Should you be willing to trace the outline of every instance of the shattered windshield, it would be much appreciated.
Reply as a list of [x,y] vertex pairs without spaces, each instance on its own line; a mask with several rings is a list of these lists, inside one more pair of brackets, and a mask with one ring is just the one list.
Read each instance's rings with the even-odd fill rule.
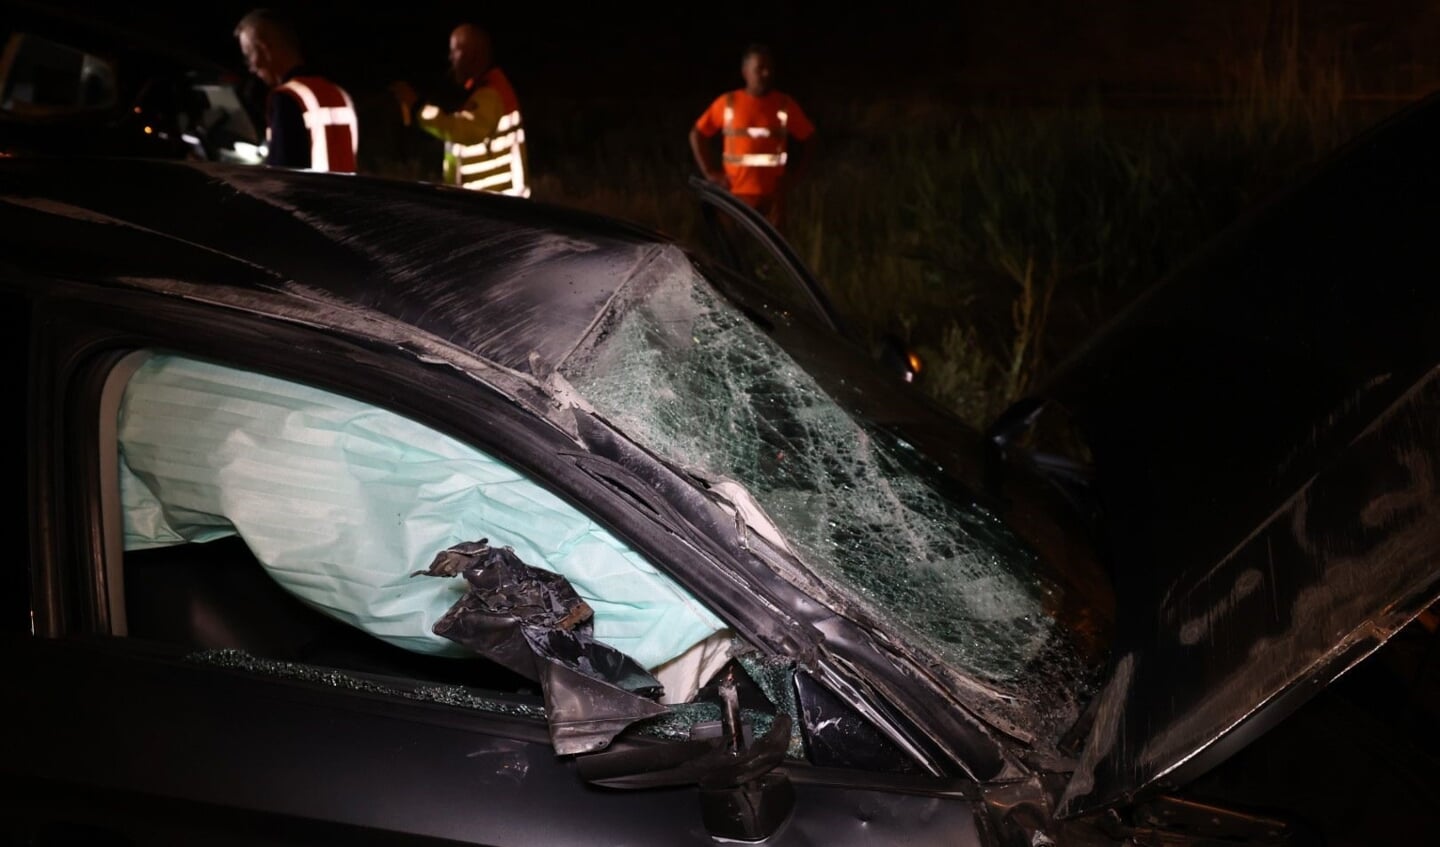
[[960,487],[938,475],[908,444],[851,416],[766,335],[719,296],[682,257],[668,257],[630,282],[580,347],[560,367],[564,376],[595,409],[633,438],[669,460],[711,480],[721,476],[741,482],[779,528],[792,550],[823,580],[880,620],[898,623],[956,668],[995,680],[1013,679],[1039,652],[1057,624],[1046,613],[1048,585],[1037,576],[1032,553],[995,517],[972,501]]

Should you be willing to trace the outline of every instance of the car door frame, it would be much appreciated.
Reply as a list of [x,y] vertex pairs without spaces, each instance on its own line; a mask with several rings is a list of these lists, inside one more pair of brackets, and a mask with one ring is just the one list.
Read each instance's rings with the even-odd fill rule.
[[781,266],[791,277],[822,326],[839,335],[853,340],[853,333],[837,310],[824,287],[790,245],[764,217],[733,194],[708,180],[692,175],[688,183],[701,202],[702,217],[712,236],[719,242],[734,270],[741,273],[739,256],[714,215],[722,214],[739,226],[742,232],[754,238]]
[[[98,479],[97,458],[69,449],[94,437],[98,396],[109,364],[138,349],[178,349],[207,358],[236,362],[227,349],[244,342],[259,351],[251,361],[236,363],[323,385],[388,407],[468,441],[495,449],[508,439],[494,437],[497,430],[549,441],[550,450],[536,449],[520,468],[557,487],[556,477],[588,478],[558,429],[543,438],[547,427],[504,412],[505,400],[497,395],[482,403],[465,405],[468,411],[488,410],[457,432],[454,417],[439,413],[420,386],[441,384],[419,376],[428,370],[418,362],[384,386],[365,382],[354,372],[342,373],[320,363],[319,352],[340,353],[349,364],[376,364],[385,352],[303,327],[288,328],[269,320],[168,297],[81,286],[55,293],[53,280],[47,282],[35,345],[34,415],[32,433],[51,432],[55,420],[66,422],[60,436],[31,451],[34,505],[44,515],[37,541],[35,632],[53,638],[106,632],[106,585],[86,563],[96,557],[101,521],[98,492],[65,488],[65,477],[75,469],[88,480]],[[812,791],[872,786],[890,798],[894,779],[906,784],[904,796],[962,797],[968,781],[936,780],[933,791],[916,791],[915,780],[902,775],[860,774],[801,767],[800,784]],[[841,679],[841,670],[819,657],[815,665],[820,678]],[[608,511],[612,515],[631,506],[612,493]],[[487,726],[484,715],[470,719],[473,726]],[[795,621],[779,621],[778,629],[797,625]],[[455,378],[454,372],[442,372],[441,382]],[[895,715],[867,715],[887,722]],[[476,385],[475,396],[488,394]],[[553,449],[566,443],[570,450]]]
[[[280,665],[249,674],[231,668],[198,666],[192,655],[137,655],[135,643],[109,637],[111,586],[107,586],[99,450],[83,448],[100,436],[99,414],[112,367],[139,348],[180,349],[253,367],[255,363],[220,351],[225,343],[257,335],[209,326],[211,338],[164,333],[164,321],[141,331],[99,328],[128,321],[91,320],[87,312],[98,304],[67,303],[37,320],[31,432],[39,437],[30,454],[33,504],[41,515],[36,539],[34,629],[45,638],[22,638],[7,645],[9,667],[29,668],[12,678],[11,709],[37,730],[54,715],[72,714],[66,733],[6,733],[6,782],[17,788],[4,815],[34,824],[29,836],[130,839],[215,838],[221,843],[263,843],[279,832],[299,843],[332,843],[373,832],[389,838],[456,838],[464,830],[462,819],[411,814],[405,808],[435,804],[436,786],[455,785],[452,801],[460,802],[475,763],[498,751],[516,760],[542,792],[580,802],[585,791],[570,762],[554,757],[540,704],[497,698],[480,707],[460,708],[397,696],[404,686],[345,672],[288,678]],[[296,780],[324,784],[326,762],[345,752],[323,742],[336,715],[346,715],[349,741],[360,745],[373,728],[373,768],[437,772],[436,783],[388,787],[365,804],[343,793],[313,788],[305,801],[336,816],[308,819],[294,803]],[[229,718],[230,732],[210,734],[191,716],[175,711],[172,702],[190,702],[219,687],[230,695],[206,704]],[[243,719],[254,712],[267,714],[269,726],[284,729],[285,746],[267,746]],[[421,759],[407,752],[443,735],[455,738],[458,756]],[[191,774],[182,785],[169,779],[190,759],[228,763],[218,774]],[[171,767],[141,767],[137,761],[163,753],[171,755]],[[167,728],[188,733],[183,749],[155,742],[171,735]],[[178,316],[198,317],[204,310],[181,306]],[[286,758],[284,768],[266,758],[278,753]],[[508,814],[500,803],[489,816]]]

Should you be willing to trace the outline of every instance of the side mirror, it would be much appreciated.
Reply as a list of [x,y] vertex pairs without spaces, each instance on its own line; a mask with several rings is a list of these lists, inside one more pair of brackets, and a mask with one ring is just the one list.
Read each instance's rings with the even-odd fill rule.
[[709,740],[683,742],[639,749],[611,751],[577,758],[581,778],[592,784],[617,789],[637,789],[692,784],[699,785],[702,820],[708,832],[715,838],[746,842],[764,841],[779,831],[795,807],[795,792],[786,775],[772,772],[783,760],[790,741],[791,719],[786,713],[777,715],[770,729],[758,740],[747,744],[733,676],[720,682],[722,737]]

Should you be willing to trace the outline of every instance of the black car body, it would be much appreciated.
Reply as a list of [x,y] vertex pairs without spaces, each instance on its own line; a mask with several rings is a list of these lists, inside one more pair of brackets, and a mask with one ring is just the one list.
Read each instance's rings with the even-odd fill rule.
[[[1429,102],[1364,139],[1303,190],[1242,227],[1109,329],[1071,368],[987,434],[971,432],[842,340],[815,300],[700,261],[656,234],[537,203],[353,177],[207,165],[78,159],[0,161],[0,226],[12,396],[25,398],[11,527],[28,549],[6,572],[6,727],[0,737],[6,835],[23,843],[330,843],[338,839],[488,844],[693,843],[1159,844],[1300,843],[1289,820],[1187,799],[1180,789],[1381,644],[1440,594],[1436,294],[1420,234],[1435,219],[1429,151],[1440,138],[1440,107]],[[628,546],[713,615],[739,646],[680,703],[658,705],[623,659],[561,623],[501,625],[472,560],[493,554],[473,532],[456,548],[420,550],[433,573],[463,571],[493,617],[467,634],[481,658],[438,660],[397,650],[276,588],[258,540],[174,544],[154,555],[121,542],[116,458],[139,369],[167,356],[334,393],[491,455]],[[1024,429],[1051,412],[1067,412],[1094,453],[1090,476],[1026,443]],[[543,596],[569,613],[579,607],[563,585]],[[246,502],[291,501],[279,482]],[[1322,339],[1331,345],[1321,370],[1305,370]]]

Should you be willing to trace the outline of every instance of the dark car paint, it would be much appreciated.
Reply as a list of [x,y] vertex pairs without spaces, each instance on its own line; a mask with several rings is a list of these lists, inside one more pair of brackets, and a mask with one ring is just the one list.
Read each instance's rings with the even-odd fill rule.
[[[406,323],[503,367],[528,372],[531,352],[552,364],[570,350],[623,280],[654,249],[639,231],[558,209],[498,207],[499,215],[484,212],[498,197],[469,197],[435,187],[349,177],[338,183],[318,174],[284,174],[270,169],[246,167],[191,168],[165,162],[83,159],[7,172],[6,188],[13,204],[28,195],[46,198],[37,210],[68,214],[61,204],[72,204],[75,222],[117,224],[57,234],[57,242],[27,248],[61,261],[85,262],[72,271],[104,277],[125,266],[131,275],[150,272],[145,262],[174,263],[177,247],[226,259],[236,270],[222,278],[250,288],[288,290],[296,297],[331,298],[338,308],[370,310]],[[113,239],[113,256],[99,243],[82,252],[53,253],[69,239]],[[128,255],[136,241],[155,240],[150,256]],[[154,203],[157,192],[174,202]],[[72,270],[61,263],[54,272]]]
[[[278,291],[277,305],[253,308],[294,311],[303,302],[315,307],[295,319],[374,333],[368,318],[346,328],[350,314],[386,313],[506,368],[545,376],[547,363],[562,358],[591,324],[625,275],[655,255],[660,236],[577,212],[424,186],[237,167],[191,167],[168,163],[95,160],[67,163],[65,169],[105,181],[52,184],[58,164],[18,166],[8,180],[6,214],[17,215],[14,226],[46,234],[14,245],[16,263],[33,262],[55,274],[161,280],[205,279],[193,292],[178,282],[153,285],[245,306],[246,294],[223,294],[215,283],[251,292]],[[980,443],[977,435],[917,424],[942,419],[917,393],[877,375],[856,350],[847,361],[832,337],[807,336],[803,323],[777,316],[773,331],[820,379],[880,422],[944,458],[957,479],[978,477]],[[1036,735],[1024,715],[989,696],[965,697],[976,689],[945,667],[921,671],[914,660],[901,660],[911,667],[898,677],[939,675],[927,684],[960,693],[944,699],[916,699],[910,718],[943,739],[936,767],[985,777],[1017,772],[990,735],[996,730],[1028,741]],[[1088,563],[1083,548],[1047,540],[1066,537],[1022,477],[1009,477],[997,503],[1029,536],[1040,538],[1055,558]],[[733,525],[716,515],[707,537],[730,538],[731,558],[754,559],[733,537]],[[684,476],[665,469],[667,496],[703,500]],[[756,577],[799,599],[776,604],[781,608],[809,601],[761,565]],[[768,642],[795,656],[813,652],[793,645],[794,629],[779,627]],[[491,372],[519,397],[534,393],[529,384]],[[162,205],[146,200],[161,186],[183,200]],[[894,657],[865,661],[875,672],[894,665]],[[26,223],[26,212],[43,215],[46,226]],[[216,210],[205,217],[187,211],[202,204]],[[531,408],[549,409],[548,400],[532,396]],[[639,460],[658,470],[664,466],[645,453]],[[75,242],[88,244],[85,252],[66,249]]]
[[[554,412],[529,384],[448,345],[436,343],[377,316],[349,321],[339,298],[287,279],[304,273],[330,280],[335,269],[362,273],[333,275],[358,300],[366,294],[354,281],[384,279],[342,237],[312,244],[317,255],[334,259],[279,274],[200,243],[193,226],[176,224],[188,237],[161,236],[154,219],[122,222],[123,207],[81,207],[63,182],[59,199],[41,199],[49,170],[71,162],[5,162],[7,182],[0,217],[12,237],[6,253],[6,283],[35,297],[40,318],[34,355],[61,378],[34,386],[35,432],[46,431],[45,420],[96,420],[94,411],[75,407],[123,350],[166,346],[334,386],[516,457],[519,466],[583,498],[589,511],[663,562],[692,563],[675,577],[731,619],[747,640],[801,660],[934,770],[996,775],[1006,757],[983,723],[935,696],[915,696],[916,685],[932,685],[905,654],[873,645],[873,636],[797,592],[736,539],[735,524],[687,478],[639,451],[583,453],[556,422],[521,414],[511,401],[474,382],[478,374],[511,388],[520,405]],[[41,489],[33,500],[47,519],[39,541],[35,627],[45,635],[105,631],[105,585],[83,566],[86,528],[100,513],[92,491]],[[109,174],[133,166],[154,192],[156,175],[171,172],[192,189],[221,192],[216,206],[239,217],[215,216],[253,236],[233,243],[271,249],[254,239],[256,203],[227,183],[178,165],[107,162]],[[71,431],[34,457],[36,481],[58,480],[60,467],[85,475],[92,434]],[[597,226],[584,231],[593,245],[619,233],[613,253],[630,258],[649,249],[624,228]],[[573,421],[587,446],[619,444],[604,425],[581,416]],[[405,196],[438,196],[437,207],[448,202],[444,192],[385,184],[403,209]],[[544,210],[523,204],[495,208],[540,228]],[[450,328],[455,314],[422,308],[413,313]],[[293,218],[283,204],[262,203],[283,230]],[[589,321],[566,322],[564,311],[536,313],[581,331]],[[473,213],[487,204],[451,193],[448,197]],[[87,287],[64,281],[99,277],[110,282]],[[596,308],[604,302],[582,291],[576,298]],[[460,288],[483,302],[486,288]],[[281,315],[281,322],[251,316],[269,311]],[[297,182],[324,186],[313,177],[291,175]],[[46,270],[44,279],[23,270],[27,265]],[[566,216],[557,212],[555,228],[564,233]],[[343,199],[345,184],[336,180],[331,187]],[[135,190],[140,182],[107,182]],[[512,347],[515,365],[528,360]],[[636,495],[651,508],[634,509]]]
[[1062,811],[1073,814],[1132,797],[1152,781],[1176,785],[1206,770],[1379,645],[1440,594],[1440,278],[1433,238],[1440,211],[1440,99],[1431,97],[1357,139],[1306,182],[1258,211],[1123,314],[1036,394],[1072,416],[1092,451],[1119,607],[1114,677],[1099,702],[1085,758]]
[[[119,695],[121,687],[87,671],[68,675],[75,689],[48,683],[44,678],[31,678],[34,675],[19,665],[12,679],[17,685],[10,691],[17,704],[33,712],[33,726],[45,725],[44,717],[63,713],[68,709],[82,709],[81,723],[91,726],[102,736],[135,736],[138,740],[175,731],[177,716],[145,706],[170,695],[141,687],[132,697],[135,708],[118,717],[110,702]],[[48,598],[51,604],[36,608],[36,629],[63,639],[65,633],[104,630],[101,612],[105,586],[94,581],[94,575],[82,568],[64,567],[74,559],[87,558],[67,552],[67,541],[81,536],[78,526],[65,526],[66,520],[73,522],[76,516],[84,523],[87,516],[92,520],[98,513],[97,505],[86,501],[94,495],[90,491],[56,491],[41,501],[51,500],[56,524],[52,538],[42,540],[52,564],[38,569],[49,581],[41,586],[41,596]],[[42,355],[59,352],[57,358],[78,363],[81,352],[93,362],[97,352],[118,342],[129,346],[167,336],[174,343],[186,348],[212,352],[223,359],[225,354],[216,348],[206,350],[203,338],[218,334],[216,325],[196,324],[197,309],[176,309],[168,316],[164,308],[145,309],[126,318],[121,309],[115,308],[113,297],[108,307],[102,302],[88,310],[77,292],[56,291],[77,306],[66,315],[54,317],[57,322],[83,325],[87,311],[91,320],[99,320],[108,326],[126,327],[118,335],[113,330],[82,333],[70,352],[43,350]],[[51,786],[68,794],[71,786],[77,790],[95,789],[95,781],[119,791],[134,777],[132,769],[154,770],[158,779],[168,773],[187,773],[197,760],[195,742],[174,748],[152,748],[148,754],[132,756],[122,749],[114,753],[125,762],[115,766],[122,768],[122,775],[106,783],[98,763],[105,764],[108,755],[93,758],[89,753],[77,753],[80,758],[70,761],[68,769],[53,772],[46,779],[60,779],[63,774],[70,774],[72,783],[62,781]],[[627,531],[638,532],[647,541],[643,546],[661,556],[696,558],[696,548],[674,532],[678,527],[641,525],[638,531],[634,522],[634,512],[613,493],[593,485],[590,494],[596,498],[587,505],[603,519],[621,517],[615,523]],[[271,347],[290,351],[292,358],[312,359],[315,363],[349,361],[352,367],[367,377],[379,376],[379,373],[367,369],[386,359],[373,357],[359,350],[344,351],[343,347],[312,340],[309,344],[287,344],[286,337],[271,340]],[[536,432],[516,431],[515,417],[498,414],[484,403],[471,404],[472,414],[466,418],[473,428],[461,434],[473,440],[477,432],[488,433],[489,443],[506,444],[506,430],[510,430],[509,437],[528,443],[536,441]],[[24,734],[6,733],[1,761],[8,763],[7,780],[28,784],[36,776],[31,767],[38,761],[23,745],[50,733]],[[369,385],[369,393],[377,398],[398,390],[402,393],[406,378],[412,379],[409,395],[424,398],[423,389],[430,388],[437,397],[455,389],[454,378],[424,379],[423,371],[395,375],[388,380],[376,379]],[[543,465],[547,453],[551,456],[552,467],[538,467],[540,473],[548,473],[552,478],[576,477],[573,466],[569,465],[567,454],[532,444],[526,459],[537,463],[526,470],[537,470],[537,466]],[[922,820],[928,821],[947,805],[934,795],[947,783],[928,776],[922,789],[913,782],[906,783],[903,794],[931,795],[919,808],[927,810]],[[515,804],[492,810],[485,817],[499,826],[510,820],[510,826],[521,828],[535,820],[533,809]],[[836,809],[861,809],[865,815],[878,815],[880,819],[889,818],[884,809],[895,804],[921,803],[921,800],[895,800],[894,802],[872,799],[866,801],[848,800]],[[398,745],[404,749],[407,728],[391,721],[390,729],[397,733],[396,739],[379,753],[368,771],[372,773],[386,773],[389,757],[394,755]],[[805,803],[793,826],[797,833],[832,814],[824,804]],[[260,757],[247,780],[259,780],[271,767],[291,767],[273,762],[274,752],[253,744],[254,754]],[[67,456],[84,456],[84,449],[74,450],[60,439],[51,445],[54,449],[48,457],[40,456],[42,470],[48,462],[57,465],[67,462]],[[246,339],[250,334],[241,318],[226,327],[226,339]],[[753,601],[748,593],[735,590],[733,582],[725,599],[740,608]],[[267,703],[252,701],[247,706],[242,698],[237,698],[234,708],[243,714],[260,714]],[[164,805],[189,796],[183,792],[167,794],[165,785],[154,786],[160,795],[150,798]],[[421,419],[447,417],[437,414],[433,405],[426,409],[405,409]],[[224,716],[192,717],[193,724],[214,727],[227,725],[216,722]],[[807,630],[793,621],[781,625],[794,631],[783,633],[788,640]],[[245,760],[218,759],[214,761],[235,761],[234,767],[227,766],[227,774],[242,773]],[[254,327],[256,349],[266,349],[259,324]],[[942,814],[940,823],[953,828],[952,812]],[[46,661],[46,666],[56,672],[64,667],[63,662]],[[20,645],[21,652],[37,649],[28,638]],[[555,771],[556,778],[575,779],[570,771]],[[407,820],[413,811],[395,811],[398,820]],[[756,643],[767,643],[762,634],[747,633]],[[257,798],[250,810],[274,808],[265,805]],[[824,662],[817,665],[817,673],[833,672]],[[386,791],[383,781],[371,780],[377,791]],[[781,632],[762,633],[771,640],[780,640]],[[116,798],[107,794],[101,806],[111,806]],[[83,419],[95,417],[81,410],[70,410]],[[308,369],[323,374],[327,369],[323,363]],[[294,350],[303,348],[309,356],[293,357]],[[653,843],[672,843],[671,836],[657,838]],[[544,754],[554,761],[553,750],[544,744]],[[77,438],[88,441],[94,434],[74,433]],[[345,387],[360,394],[360,382]],[[52,753],[46,762],[66,762]],[[644,817],[628,810],[625,814],[626,819]],[[66,619],[65,613],[82,610],[78,620],[72,615]],[[533,784],[539,780],[531,780],[530,790],[545,794]],[[852,795],[863,788],[849,787],[844,790]],[[773,612],[763,619],[775,626]],[[865,842],[863,825],[855,834]],[[356,803],[352,794],[350,802],[359,806],[374,805],[366,802]],[[853,824],[855,819],[842,815],[840,820]],[[305,368],[294,369],[297,376],[305,376]],[[890,818],[897,826],[906,816]],[[968,808],[956,814],[968,819]],[[681,808],[681,804],[665,801],[670,807]],[[546,819],[561,812],[558,809],[543,817]],[[333,705],[337,708],[347,708],[342,701]],[[98,749],[103,753],[108,749],[102,743]],[[832,836],[821,839],[833,844]],[[304,333],[296,333],[295,338],[304,338]],[[802,788],[801,801],[808,792]],[[165,758],[168,749],[174,758]],[[64,398],[54,398],[63,405]]]
[[[6,774],[0,809],[9,820],[24,820],[38,836],[73,836],[79,824],[96,843],[252,843],[331,844],[352,839],[410,843],[590,845],[596,842],[634,844],[714,844],[701,825],[697,797],[692,788],[613,791],[590,787],[576,776],[574,760],[553,755],[543,723],[281,679],[269,680],[196,664],[181,656],[145,655],[109,642],[25,640],[12,671],[35,684],[10,695],[9,719],[40,725],[58,721],[66,733],[7,734],[5,754],[33,763],[23,780]],[[800,812],[769,844],[977,843],[972,802],[962,786],[931,780],[917,793],[914,779],[790,766]]]
[[[40,313],[41,337],[65,338],[61,347],[33,347],[41,361],[63,363],[96,345],[138,345],[167,337],[226,358],[215,337],[221,329],[266,351],[266,365],[276,372],[325,381],[350,380],[346,390],[392,405],[477,443],[504,443],[566,490],[596,495],[588,507],[601,520],[669,564],[695,555],[718,568],[682,568],[673,575],[701,597],[732,604],[716,611],[743,624],[744,635],[777,652],[809,658],[827,682],[850,701],[861,704],[898,744],[911,746],[920,761],[951,766],[957,774],[985,757],[972,749],[977,742],[995,748],[1002,768],[990,775],[1017,779],[1008,786],[992,782],[986,793],[987,812],[976,820],[996,843],[1037,843],[1036,838],[1061,838],[1060,843],[1097,843],[1107,839],[1080,825],[1043,819],[1057,810],[1066,816],[1131,798],[1138,799],[1213,762],[1250,733],[1279,715],[1279,709],[1255,711],[1257,704],[1290,705],[1327,681],[1331,674],[1313,675],[1318,671],[1344,671],[1435,595],[1434,568],[1424,573],[1423,553],[1434,549],[1434,507],[1434,485],[1419,488],[1418,507],[1384,512],[1392,520],[1354,532],[1333,523],[1313,538],[1290,531],[1284,520],[1309,514],[1352,520],[1362,507],[1394,503],[1393,492],[1407,483],[1406,473],[1434,468],[1435,401],[1433,332],[1411,344],[1382,330],[1373,340],[1390,355],[1395,381],[1347,383],[1338,389],[1339,405],[1300,405],[1302,435],[1291,444],[1282,437],[1257,439],[1258,468],[1230,463],[1222,452],[1197,455],[1191,450],[1206,443],[1210,422],[1202,415],[1187,418],[1174,413],[1200,410],[1218,415],[1220,444],[1229,449],[1250,444],[1243,436],[1250,421],[1238,399],[1253,397],[1263,383],[1234,379],[1236,373],[1207,368],[1204,351],[1224,353],[1236,334],[1232,320],[1250,288],[1284,280],[1289,264],[1268,265],[1251,254],[1265,257],[1272,238],[1301,258],[1317,231],[1330,235],[1321,243],[1336,250],[1315,261],[1321,268],[1367,267],[1366,256],[1407,272],[1423,266],[1422,236],[1434,205],[1419,191],[1408,193],[1399,167],[1376,201],[1364,191],[1374,172],[1328,185],[1347,187],[1359,210],[1334,220],[1312,194],[1285,211],[1302,219],[1285,239],[1285,227],[1262,217],[1223,240],[1209,258],[1176,278],[1189,282],[1169,284],[1118,323],[1070,369],[1048,387],[1046,397],[1076,415],[1097,453],[1097,490],[1111,534],[1107,538],[1122,593],[1122,639],[1117,654],[1118,680],[1096,701],[1085,759],[1061,806],[1057,781],[1074,763],[1052,762],[1053,774],[1030,775],[1024,748],[994,725],[977,733],[958,702],[947,721],[961,725],[939,732],[923,720],[950,711],[933,693],[944,688],[927,678],[929,672],[843,617],[831,614],[773,574],[764,549],[745,550],[724,518],[693,480],[612,434],[603,422],[580,416],[565,422],[539,414],[546,400],[531,384],[501,370],[492,370],[447,340],[439,344],[409,342],[400,325],[376,318],[334,321],[337,291],[318,291],[297,282],[309,275],[325,276],[336,267],[373,271],[370,261],[387,270],[368,277],[375,286],[409,268],[383,262],[405,252],[397,246],[384,256],[358,257],[350,253],[359,234],[319,222],[323,237],[301,236],[335,260],[290,267],[282,274],[238,260],[234,245],[248,246],[239,234],[223,232],[215,237],[231,239],[224,250],[192,236],[214,230],[196,222],[150,219],[149,224],[177,223],[183,238],[136,230],[117,236],[115,219],[130,214],[122,197],[103,201],[103,215],[89,219],[80,211],[96,212],[79,194],[70,194],[71,207],[57,207],[34,201],[56,188],[42,178],[44,165],[26,163],[0,172],[7,186],[29,182],[31,188],[14,193],[0,209],[0,219],[11,233],[4,262],[12,284],[27,264],[63,276],[88,277],[99,271],[110,279],[107,289],[59,288],[58,280],[29,277],[28,292],[49,299]],[[1233,619],[1232,605],[1206,617],[1228,598],[1241,602],[1303,596],[1307,585],[1324,585],[1328,563],[1316,550],[1351,554],[1358,562],[1388,541],[1402,544],[1401,554],[1380,557],[1397,565],[1390,596],[1351,591],[1352,606],[1327,634],[1339,639],[1324,650],[1312,631],[1292,655],[1308,663],[1303,678],[1292,674],[1277,684],[1240,685],[1247,697],[1227,702],[1206,699],[1229,668],[1264,668],[1265,662],[1246,662],[1264,629],[1241,624],[1239,631],[1220,637],[1206,627]],[[1437,107],[1431,101],[1395,126],[1356,146],[1380,152],[1358,163],[1404,162],[1415,173],[1427,173]],[[1207,583],[1203,576],[1219,562],[1221,572],[1253,554],[1269,566],[1275,540],[1297,540],[1288,559],[1301,570],[1298,575],[1269,576],[1238,595]],[[58,635],[63,606],[99,596],[104,587],[86,583],[84,573],[54,578],[55,567],[43,567],[37,572],[56,581],[36,592],[55,604],[36,610],[42,633]],[[282,183],[301,194],[317,193],[327,184],[299,174],[258,190],[240,191],[229,176],[213,182],[231,191],[218,190],[219,210],[238,198],[243,208],[254,210],[253,199],[284,212]],[[1229,663],[1207,677],[1204,660],[1174,667],[1153,643],[1174,640],[1196,619],[1205,653],[1228,656]],[[1434,288],[1395,287],[1394,326],[1434,330]],[[385,372],[385,354],[403,349],[417,358],[399,368],[419,392],[406,389],[400,376],[367,385],[357,375],[339,376],[320,361],[332,355],[362,369],[367,376]],[[1204,751],[1179,763],[1135,760],[1154,734],[1173,727],[1178,745],[1192,741]],[[478,374],[513,392],[519,404],[538,415],[525,424],[516,423],[523,416],[498,412],[497,396],[464,401],[457,389],[462,383],[474,391]],[[1400,250],[1399,235],[1412,232],[1417,253],[1351,255],[1349,266],[1338,260],[1350,226],[1372,241]],[[176,298],[226,300],[229,318],[211,328],[192,325],[203,309],[183,306]],[[1198,336],[1211,346],[1197,351],[1181,346],[1179,328],[1194,329],[1191,316],[1212,308],[1216,321]],[[581,437],[585,450],[547,456],[542,448],[525,453],[520,443],[539,435],[547,445]],[[61,521],[68,507],[93,516],[93,504],[66,502],[66,492],[40,492],[39,497]],[[419,399],[429,390],[474,413],[476,422],[462,422]],[[1277,376],[1302,373],[1306,360],[1281,346],[1270,373]],[[1308,290],[1297,286],[1271,303],[1270,322],[1304,300]],[[65,399],[42,394],[55,386],[40,384],[43,411],[32,423],[39,431],[50,421]],[[437,191],[395,188],[390,196],[403,205],[414,191],[428,196],[413,206],[452,202]],[[1157,611],[1143,612],[1134,602],[1165,597],[1173,581],[1185,596]],[[928,776],[908,785],[936,802],[954,796],[932,786],[945,784]],[[523,374],[534,364],[516,345],[495,346]],[[240,286],[232,292],[173,282],[188,279],[231,279]],[[1372,352],[1368,346],[1349,347],[1366,365],[1353,371],[1339,367],[1341,382],[1367,370]],[[552,209],[515,209],[520,218],[532,214],[535,228],[547,229]],[[63,234],[49,245],[33,238],[42,220]],[[837,831],[863,835],[864,814],[846,817]],[[486,199],[456,200],[455,215],[486,208]],[[738,580],[746,590],[711,593],[716,579]],[[621,254],[647,237],[631,233],[618,238]],[[245,317],[244,312],[279,311],[280,323]],[[422,309],[399,316],[410,321],[434,321],[432,311]],[[143,312],[124,313],[139,291],[147,291]],[[1116,819],[1100,817],[1100,829],[1121,840],[1126,830],[1105,824]],[[248,244],[285,262],[284,251],[251,240]],[[60,444],[52,444],[52,455],[41,458],[58,466],[66,460]],[[1215,504],[1232,500],[1239,504],[1233,522]],[[1336,491],[1339,500],[1321,499],[1318,513],[1306,497]],[[1212,302],[1221,283],[1235,287],[1219,306]],[[142,274],[113,274],[116,258]],[[1207,277],[1211,274],[1251,268],[1252,276]],[[337,292],[359,304],[364,287]],[[277,351],[287,344],[310,355],[286,357]],[[89,315],[90,336],[69,326]],[[103,629],[103,620],[86,620],[74,630]],[[1179,714],[1167,714],[1172,693],[1179,695]],[[1355,314],[1375,318],[1377,327],[1392,319],[1361,310]],[[1183,435],[1172,440],[1157,431],[1174,426]],[[65,559],[64,548],[36,552],[57,557],[52,563]],[[1209,485],[1192,489],[1197,467]],[[363,219],[360,202],[340,203]],[[928,705],[912,689],[915,685],[933,695]],[[368,231],[383,235],[381,221],[371,219]],[[87,244],[86,251],[63,252],[66,244]],[[1130,327],[1159,327],[1158,333],[1131,332]],[[1265,407],[1283,412],[1293,408],[1283,401]],[[151,183],[149,178],[129,182],[132,191]],[[510,218],[511,208],[498,204],[494,213]],[[1395,464],[1396,447],[1411,451]],[[1268,620],[1263,609],[1245,621]],[[1215,394],[1192,394],[1198,383]],[[1409,205],[1392,210],[1397,198],[1409,200]],[[772,329],[781,333],[789,325],[782,319]],[[1320,578],[1306,573],[1319,561]],[[632,507],[636,499],[651,505],[638,511]],[[1240,585],[1239,574],[1230,575],[1231,589]],[[505,310],[494,310],[489,316],[505,320]],[[1350,165],[1342,163],[1333,172],[1343,175]],[[890,694],[900,697],[902,704],[885,702]],[[556,221],[576,220],[556,211]],[[327,239],[347,247],[320,246]],[[540,310],[518,312],[538,319]],[[1394,230],[1384,228],[1387,210]],[[107,330],[119,318],[124,328]],[[1258,268],[1275,274],[1257,278]],[[150,316],[169,318],[157,326]],[[1236,401],[1232,404],[1213,402],[1218,397]],[[1371,459],[1382,458],[1379,474]],[[1276,449],[1296,447],[1294,455]],[[985,767],[973,774],[985,780]],[[886,711],[898,706],[905,716]]]

